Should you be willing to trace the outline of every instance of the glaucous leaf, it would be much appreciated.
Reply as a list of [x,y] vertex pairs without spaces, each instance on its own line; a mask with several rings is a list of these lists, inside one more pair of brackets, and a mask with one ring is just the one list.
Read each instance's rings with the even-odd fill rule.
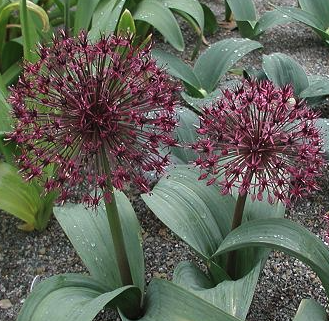
[[231,232],[224,240],[215,254],[215,256],[235,250],[244,248],[255,247],[262,247],[280,250],[297,258],[312,268],[317,274],[321,280],[327,294],[329,293],[329,249],[320,239],[299,224],[283,218],[269,218],[265,219],[255,220],[243,224]]
[[222,91],[221,89],[217,89],[208,94],[203,98],[199,98],[193,97],[189,95],[185,92],[182,92],[181,95],[185,102],[194,109],[196,113],[200,113],[203,107],[209,106],[212,103],[218,98],[222,97]]
[[171,9],[178,10],[186,13],[192,17],[197,23],[203,33],[204,25],[204,15],[202,7],[198,0],[179,0],[181,1],[174,0],[159,0],[163,5]]
[[[97,212],[86,208],[82,205],[67,204],[65,207],[58,207],[54,209],[54,214],[93,278],[104,285],[110,290],[116,289],[122,286],[116,259],[108,221],[104,206],[99,206]],[[141,242],[141,233],[138,221],[134,211],[129,201],[122,192],[115,192],[116,200],[123,230],[126,249],[134,283],[137,286],[143,291],[144,287],[144,261]]]
[[328,96],[329,94],[329,78],[325,77],[320,77],[322,78],[317,80],[317,81],[310,83],[310,85],[300,93],[300,97],[305,98],[317,97],[322,96]]
[[212,35],[213,34],[217,31],[218,27],[216,16],[214,14],[211,10],[206,4],[202,3],[201,4],[204,14],[204,33]]
[[294,92],[298,95],[309,86],[307,75],[301,65],[297,63],[294,59],[284,54],[280,53],[274,53],[269,55],[263,55],[263,61],[262,66],[264,71],[268,78],[276,84],[276,85],[281,87],[288,84],[293,84]]
[[254,50],[262,47],[262,45],[258,42],[247,39],[232,38],[220,41],[210,46],[197,60],[194,67],[194,73],[200,81],[202,88],[206,90],[209,93],[213,91],[221,78],[234,64],[245,56],[245,55]]
[[152,54],[153,58],[156,59],[158,66],[166,69],[168,73],[193,87],[197,90],[201,90],[201,85],[199,80],[195,75],[191,67],[183,62],[183,61],[174,55],[170,53],[157,49],[153,49]]
[[197,157],[195,153],[191,148],[185,146],[189,146],[196,141],[197,135],[196,131],[196,127],[199,123],[199,119],[195,113],[188,109],[184,107],[177,108],[177,114],[179,121],[179,125],[176,129],[174,134],[177,138],[180,143],[181,147],[171,147],[171,154],[175,156],[179,160],[181,164],[187,164],[193,162]]
[[233,197],[227,196],[221,196],[216,186],[206,186],[206,182],[198,180],[199,175],[199,171],[192,168],[194,165],[180,165],[170,171],[167,176],[162,178],[154,188],[151,195],[143,194],[142,197],[147,205],[159,219],[184,241],[188,244],[200,255],[206,260],[210,258],[223,239],[229,232],[231,225],[231,221],[235,204]]
[[[126,0],[98,0],[99,2],[96,8],[92,14],[92,26],[90,30],[89,35],[90,39],[94,40],[98,39],[101,33],[103,33],[107,35],[113,33],[118,23],[123,7],[125,4]],[[89,7],[90,7],[89,3],[84,1],[78,1],[83,2]],[[87,9],[85,10],[91,10]]]
[[324,321],[328,320],[327,318],[327,314],[325,310],[319,303],[312,299],[303,299],[300,304],[297,312],[294,318],[293,317],[293,321],[308,321],[312,320],[317,321]]
[[[74,34],[76,35],[82,30],[89,30],[89,27],[92,17],[97,6],[100,2],[100,0],[91,0],[87,1],[79,1],[78,0],[75,14],[74,25]],[[115,0],[106,0],[102,2],[105,3],[105,2],[110,6],[111,4],[109,3],[113,3],[117,1]],[[111,11],[111,8],[109,8],[109,11]]]
[[320,19],[316,16],[315,16],[311,13],[298,8],[292,7],[287,7],[283,6],[281,7],[276,7],[277,10],[297,21],[303,23],[308,26],[312,28],[319,36],[325,40],[329,40],[329,34],[325,33],[326,27]]
[[298,0],[301,9],[307,12],[311,13],[321,21],[325,27],[329,27],[329,4],[328,0]]
[[106,305],[111,304],[120,307],[124,313],[130,315],[131,311],[139,309],[141,294],[139,288],[132,286],[127,286],[108,292],[107,287],[87,276],[76,274],[63,274],[54,276],[38,284],[26,300],[19,314],[17,321],[88,321],[92,321],[95,317]]
[[[158,279],[154,279],[148,288],[145,301],[144,314],[139,320],[144,321],[198,321],[202,320],[211,321],[238,321],[240,320],[209,303],[201,299],[190,292],[168,281]],[[130,320],[121,313],[121,317],[123,321],[128,321]]]
[[259,276],[261,263],[259,263],[245,276],[237,281],[227,280],[215,285],[201,270],[192,263],[187,261],[179,264],[174,271],[173,282],[181,286],[226,312],[242,320],[245,320],[251,303]]
[[252,0],[226,0],[226,1],[230,8],[233,14],[236,21],[256,21],[257,19],[257,15],[255,6]]
[[329,150],[329,119],[325,118],[320,118],[316,120],[316,125],[320,130],[322,136],[323,142],[323,148],[328,158]]
[[139,2],[137,7],[133,14],[134,19],[143,21],[151,25],[157,29],[176,50],[183,51],[184,49],[184,42],[182,34],[179,25],[171,11],[159,1],[147,0],[143,0]]
[[10,131],[11,129],[12,117],[11,119],[10,112],[11,108],[6,99],[5,95],[1,89],[0,91],[0,134],[6,132]]
[[287,15],[277,10],[272,10],[264,13],[260,18],[255,26],[254,33],[255,31],[255,35],[258,35],[267,30],[275,26],[279,25],[283,25],[289,23],[293,21],[294,20]]

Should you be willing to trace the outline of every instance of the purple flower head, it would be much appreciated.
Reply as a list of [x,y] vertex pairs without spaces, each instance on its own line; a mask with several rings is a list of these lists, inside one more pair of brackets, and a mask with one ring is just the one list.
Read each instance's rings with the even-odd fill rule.
[[322,141],[315,124],[318,114],[307,108],[304,101],[294,99],[292,87],[275,88],[274,84],[270,81],[245,81],[234,90],[225,90],[222,97],[210,107],[203,109],[198,132],[203,137],[192,147],[200,154],[195,163],[201,168],[202,172],[200,179],[207,179],[208,186],[217,182],[221,187],[221,193],[224,195],[232,192],[233,187],[238,188],[240,196],[246,193],[251,194],[251,198],[261,200],[265,196],[270,203],[278,200],[289,206],[292,199],[302,197],[318,187],[315,181],[316,177],[320,175],[323,164],[322,151]]
[[41,176],[47,166],[54,165],[56,174],[45,182],[46,192],[57,189],[61,191],[60,200],[65,201],[75,187],[86,183],[89,187],[80,200],[90,206],[96,206],[102,197],[99,193],[101,189],[109,202],[111,197],[111,185],[118,189],[122,190],[127,183],[133,182],[143,191],[149,191],[148,181],[143,176],[144,172],[153,171],[161,174],[169,161],[167,156],[161,156],[158,149],[177,144],[171,134],[176,125],[175,111],[177,88],[177,84],[171,82],[164,70],[158,68],[150,53],[151,45],[140,47],[133,46],[131,38],[116,36],[103,37],[94,44],[89,41],[84,31],[76,38],[70,38],[62,31],[59,36],[54,37],[52,48],[43,47],[39,49],[40,60],[34,64],[25,63],[23,74],[16,87],[12,89],[9,101],[13,106],[14,115],[17,120],[15,130],[8,137],[22,146],[22,154],[19,158],[19,163],[27,179]]

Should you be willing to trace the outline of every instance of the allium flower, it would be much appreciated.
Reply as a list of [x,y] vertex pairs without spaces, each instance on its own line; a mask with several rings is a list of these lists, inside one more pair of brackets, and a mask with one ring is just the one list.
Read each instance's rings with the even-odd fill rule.
[[262,200],[265,195],[271,204],[278,199],[289,206],[291,199],[301,197],[313,190],[318,188],[314,178],[320,175],[323,163],[321,147],[322,143],[319,131],[314,125],[318,115],[307,108],[304,101],[294,99],[292,87],[288,86],[277,89],[271,81],[245,81],[233,91],[228,89],[223,92],[223,97],[211,106],[203,110],[198,131],[204,137],[192,146],[200,153],[196,163],[203,172],[199,179],[207,179],[207,185],[218,183],[221,187],[221,194],[231,193],[233,187],[238,187],[240,195],[251,194],[252,199]]
[[[8,137],[22,146],[22,154],[18,159],[27,179],[41,176],[45,167],[53,164],[57,174],[45,182],[46,192],[56,189],[61,191],[60,200],[65,201],[75,187],[87,181],[90,188],[80,201],[95,207],[102,197],[98,190],[105,192],[105,196],[109,202],[111,185],[120,190],[131,181],[145,191],[149,191],[148,182],[142,174],[150,170],[160,174],[169,161],[167,156],[161,156],[158,149],[177,144],[170,134],[176,126],[175,111],[177,84],[171,82],[164,70],[158,68],[150,53],[151,46],[141,47],[133,47],[132,39],[118,36],[102,37],[97,43],[91,43],[84,31],[76,38],[69,38],[62,31],[59,36],[54,37],[52,47],[48,48],[41,46],[39,50],[40,60],[34,64],[25,63],[23,74],[16,87],[12,89],[10,100],[17,121],[15,129]],[[105,169],[108,163],[109,171]]]

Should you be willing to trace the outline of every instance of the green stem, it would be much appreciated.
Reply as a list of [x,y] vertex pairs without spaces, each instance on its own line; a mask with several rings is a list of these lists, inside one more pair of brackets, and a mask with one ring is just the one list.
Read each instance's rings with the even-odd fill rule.
[[119,215],[112,184],[110,178],[111,173],[110,168],[108,161],[106,157],[105,151],[103,148],[102,156],[103,154],[102,161],[105,172],[108,178],[109,178],[107,182],[109,189],[109,191],[112,195],[112,199],[110,203],[106,201],[106,198],[104,197],[106,211],[111,233],[116,257],[121,278],[122,284],[125,285],[132,285],[133,283],[131,272],[125,246],[122,228]]
[[227,22],[231,22],[233,19],[232,11],[231,11],[230,7],[227,2],[226,0],[225,2],[225,21]]
[[[239,195],[237,201],[235,208],[232,224],[231,231],[240,226],[242,222],[243,214],[244,209],[247,195],[247,193],[246,192],[243,196]],[[228,253],[227,268],[227,273],[231,276],[232,280],[237,278],[236,271],[236,259],[237,253],[236,251],[232,251]]]
[[70,1],[71,0],[65,0],[64,3],[64,22],[65,30],[68,36],[70,32]]

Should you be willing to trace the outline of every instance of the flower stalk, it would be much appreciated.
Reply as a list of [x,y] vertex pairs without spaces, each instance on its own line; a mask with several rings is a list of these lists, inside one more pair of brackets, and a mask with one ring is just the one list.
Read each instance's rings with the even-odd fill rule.
[[[232,224],[231,231],[232,231],[241,225],[242,221],[245,204],[247,196],[247,193],[243,194],[245,195],[240,195],[238,196],[235,208]],[[236,274],[236,263],[237,251],[232,251],[228,253],[227,266],[227,271],[229,275],[230,275],[232,279],[236,279],[237,275]]]
[[[106,211],[112,238],[115,254],[120,274],[122,285],[132,285],[133,283],[128,259],[125,245],[124,240],[122,228],[116,202],[113,188],[110,177],[111,173],[109,164],[106,157],[104,147],[103,152],[102,163],[104,170],[107,176],[107,186],[109,190],[104,192],[104,199]],[[105,193],[111,193],[111,199],[109,200]]]

